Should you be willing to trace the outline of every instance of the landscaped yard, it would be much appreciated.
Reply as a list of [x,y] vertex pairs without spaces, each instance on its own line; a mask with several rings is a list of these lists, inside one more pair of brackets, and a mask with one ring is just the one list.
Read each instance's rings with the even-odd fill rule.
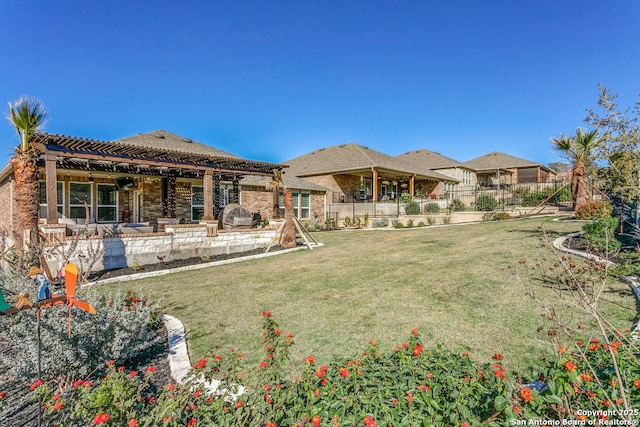
[[[160,302],[164,311],[182,320],[186,325],[192,361],[204,355],[214,346],[233,347],[246,354],[248,361],[257,361],[262,354],[261,311],[271,311],[284,332],[296,334],[292,357],[296,362],[313,353],[321,364],[335,354],[350,354],[364,349],[371,338],[384,349],[403,342],[413,328],[417,328],[434,343],[441,343],[454,350],[468,348],[472,358],[487,362],[495,352],[505,354],[511,368],[523,368],[552,350],[548,337],[549,324],[543,321],[540,307],[525,293],[534,290],[542,300],[556,301],[554,292],[535,279],[519,281],[510,270],[524,258],[530,265],[552,254],[551,249],[542,244],[542,224],[550,239],[581,229],[582,223],[537,218],[446,227],[396,230],[362,230],[313,234],[324,247],[194,271],[123,283],[120,287],[143,292]],[[634,301],[626,285],[610,280],[616,292],[607,292],[604,297],[610,301],[602,307],[613,316],[621,329],[629,328],[635,312]],[[570,307],[558,307],[561,314],[570,317]],[[120,285],[102,285],[101,290],[112,290]],[[588,320],[577,317],[571,321],[575,324]]]

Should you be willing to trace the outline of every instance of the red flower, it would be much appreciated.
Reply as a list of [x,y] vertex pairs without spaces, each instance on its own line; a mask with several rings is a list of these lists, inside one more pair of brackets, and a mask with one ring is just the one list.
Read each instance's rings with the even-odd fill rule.
[[413,395],[412,393],[408,393],[407,396],[407,400],[409,403],[413,402]]
[[505,371],[503,370],[498,370],[494,372],[495,376],[502,379],[506,378]]
[[138,421],[135,419],[130,419],[128,423],[128,427],[138,427]]
[[501,360],[505,358],[504,357],[503,355],[499,353],[495,353],[493,356],[493,359],[497,360]]
[[196,425],[197,421],[197,419],[195,418],[190,418],[192,419],[188,422],[187,427],[192,427]]
[[152,365],[152,366],[147,367],[146,370],[147,373],[152,373],[157,371],[157,367],[156,367]]
[[259,364],[259,369],[266,369],[268,366],[268,362],[264,361],[261,361]]
[[127,375],[131,378],[135,378],[137,376],[138,372],[136,371],[132,371]]
[[414,356],[418,356],[422,353],[423,349],[423,348],[420,344],[416,344],[416,345],[413,350],[413,354]]
[[32,391],[33,391],[41,385],[44,384],[44,381],[40,379],[31,384],[30,389]]
[[89,380],[82,382],[82,386],[85,387],[91,387],[91,381],[87,381]]
[[235,407],[235,408],[239,408],[243,406],[243,402],[240,400],[236,402]]
[[114,364],[115,364],[115,360],[110,360],[106,362],[106,366],[108,367]]
[[418,336],[419,334],[419,330],[417,329],[412,329],[412,333],[414,336]]
[[202,369],[206,366],[207,362],[207,359],[205,358],[201,358],[198,362],[196,366],[198,369]]
[[269,317],[271,316],[271,312],[269,311],[263,311],[262,314],[263,317]]
[[196,390],[193,395],[194,395],[195,398],[198,398],[201,394],[201,390]]
[[460,427],[469,427],[471,426],[467,423],[465,422],[461,424]]
[[108,422],[110,418],[110,415],[106,413],[103,413],[96,415],[93,420],[93,423],[96,425],[102,424]]
[[83,383],[83,381],[81,380],[77,380],[73,383],[73,387],[76,388],[82,385]]
[[566,371],[570,372],[575,370],[577,366],[574,362],[570,361],[566,361],[563,366]]
[[349,372],[348,369],[344,368],[340,368],[338,371],[340,375],[341,375],[345,378],[347,378],[349,376]]
[[371,416],[366,416],[364,419],[364,424],[368,427],[377,427],[377,426],[374,420]]
[[222,356],[218,355],[217,355],[213,358],[217,361],[221,362],[223,360]]
[[315,362],[315,357],[313,355],[309,355],[308,357],[307,355],[306,361],[310,364],[316,363]]
[[322,392],[318,389],[315,389],[314,391],[314,395],[315,397],[319,397],[321,393]]
[[62,408],[63,404],[63,402],[61,401],[59,401],[54,404],[54,410],[58,411]]
[[267,422],[265,425],[265,427],[278,427],[276,423],[274,422]]
[[639,389],[640,389],[640,379],[638,379],[633,382],[635,386]]
[[316,415],[312,417],[311,422],[314,427],[319,427],[319,426],[321,422],[321,417],[318,415]]
[[328,370],[328,368],[326,365],[322,365],[316,372],[316,376],[319,378],[324,378]]
[[7,396],[5,392],[0,392],[0,399],[5,399],[6,397]]
[[169,383],[166,387],[167,390],[170,391],[174,390],[175,389],[175,385],[173,383]]
[[525,402],[529,402],[532,400],[531,389],[528,388],[528,387],[525,387],[521,388],[519,393],[521,397]]
[[593,378],[590,374],[586,373],[582,373],[580,377],[584,382],[588,382],[593,380]]

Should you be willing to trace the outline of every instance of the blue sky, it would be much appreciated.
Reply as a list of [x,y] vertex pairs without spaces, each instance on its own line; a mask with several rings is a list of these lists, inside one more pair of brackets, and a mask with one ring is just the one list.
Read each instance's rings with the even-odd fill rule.
[[[319,148],[353,141],[394,156],[421,147],[464,161],[494,150],[545,163],[562,159],[551,150],[549,138],[582,127],[587,108],[596,107],[598,82],[619,93],[621,105],[631,106],[640,93],[640,2],[631,0],[532,0],[380,1],[375,0],[165,1],[61,1],[0,0],[0,99],[4,116],[8,110],[7,104],[25,94],[42,99],[50,113],[47,132],[104,140],[111,140],[162,128],[253,160],[281,162]],[[0,125],[0,161],[6,162],[18,140],[6,119]]]

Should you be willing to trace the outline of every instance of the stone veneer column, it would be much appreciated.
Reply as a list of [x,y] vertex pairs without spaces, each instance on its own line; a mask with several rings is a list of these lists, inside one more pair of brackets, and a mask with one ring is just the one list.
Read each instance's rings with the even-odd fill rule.
[[213,181],[213,216],[215,220],[219,217],[220,207],[220,185],[221,179],[219,174],[215,174]]
[[239,179],[235,178],[234,178],[232,183],[233,187],[233,191],[231,203],[239,203]]

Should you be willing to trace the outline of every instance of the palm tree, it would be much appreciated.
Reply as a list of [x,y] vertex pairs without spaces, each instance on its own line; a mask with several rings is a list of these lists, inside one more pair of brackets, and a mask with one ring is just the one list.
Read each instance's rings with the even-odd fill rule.
[[586,164],[591,161],[593,151],[603,141],[603,136],[595,129],[591,131],[587,131],[581,128],[576,128],[576,136],[569,136],[563,135],[558,138],[555,137],[551,139],[555,149],[564,153],[572,163],[572,174],[571,189],[574,212],[576,212],[587,202],[588,194],[588,190],[585,177]]
[[42,102],[34,98],[23,96],[14,103],[9,103],[9,111],[7,118],[17,132],[20,143],[11,161],[13,167],[15,182],[16,224],[16,245],[19,249],[23,249],[27,246],[36,246],[39,242],[38,218],[39,206],[39,175],[37,165],[37,153],[31,145],[31,136],[42,129],[47,119],[47,112]]
[[274,189],[277,195],[277,192],[280,187],[283,191],[284,216],[285,222],[282,237],[282,248],[291,248],[296,246],[296,228],[293,220],[294,216],[293,199],[292,194],[285,184],[284,177],[284,173],[280,170],[273,168],[274,180],[267,183],[267,189]]

